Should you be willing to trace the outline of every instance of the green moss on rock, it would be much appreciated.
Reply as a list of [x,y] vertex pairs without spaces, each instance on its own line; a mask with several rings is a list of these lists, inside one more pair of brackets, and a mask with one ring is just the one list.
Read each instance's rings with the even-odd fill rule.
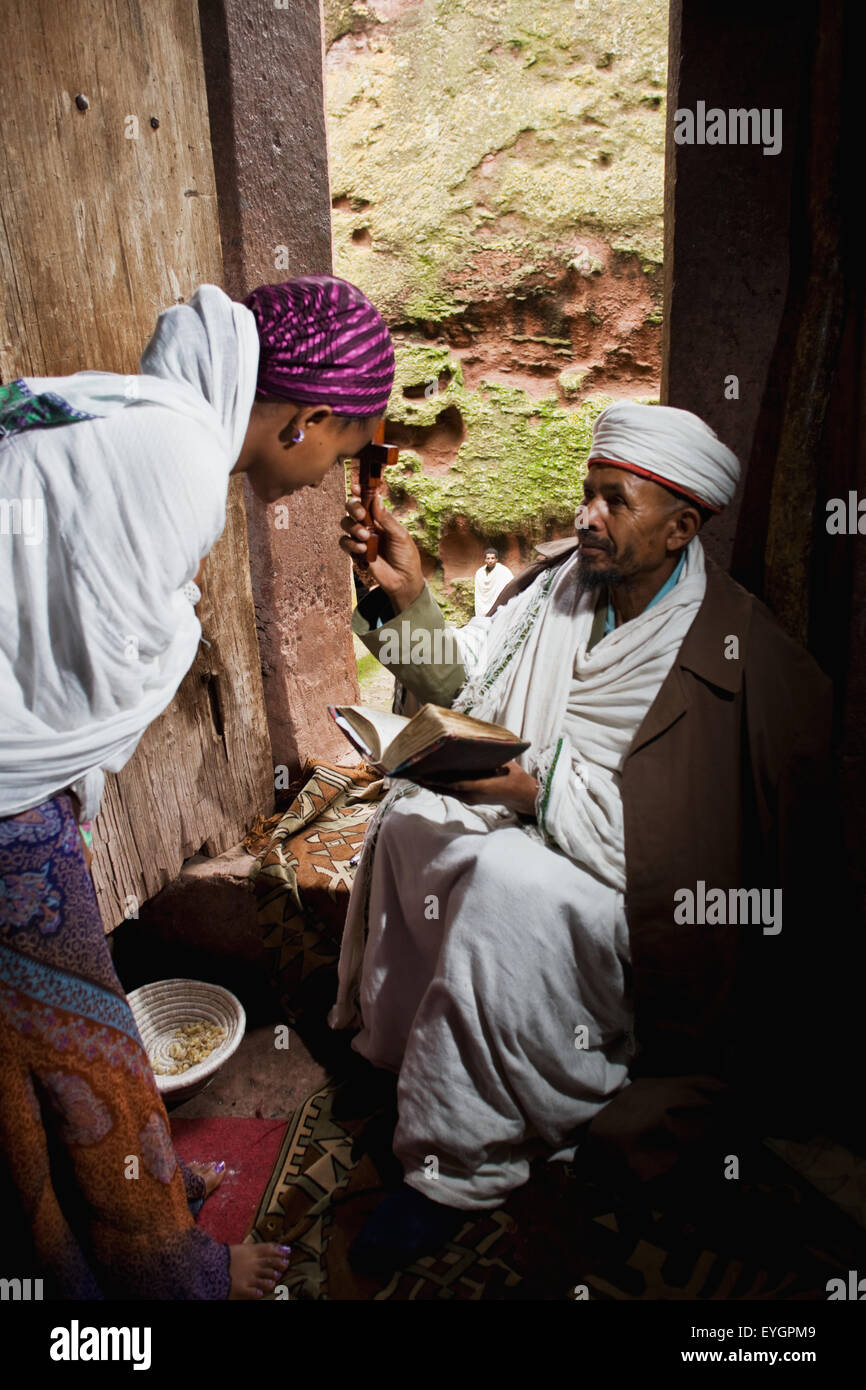
[[570,399],[576,398],[580,395],[583,383],[588,373],[588,369],[566,368],[558,375],[558,381],[563,394]]
[[[461,518],[483,543],[519,533],[531,545],[548,534],[551,524],[570,524],[579,497],[595,419],[611,398],[596,396],[573,409],[563,407],[555,396],[532,400],[524,390],[482,381],[474,391],[466,388],[460,363],[443,348],[398,345],[396,385],[388,415],[403,424],[423,428],[433,425],[443,410],[456,406],[466,427],[466,437],[448,474],[434,475],[424,472],[419,454],[403,450],[400,463],[384,472],[390,495],[397,507],[406,509],[404,520],[421,548],[432,556],[437,555],[443,533]],[[426,385],[438,388],[429,397],[407,398],[403,391]]]
[[[436,568],[431,584],[450,620],[463,623],[473,614],[473,580],[444,581],[439,548],[452,527],[471,531],[481,544],[519,540],[527,560],[536,541],[571,523],[580,492],[594,419],[610,398],[581,399],[590,364],[574,351],[569,313],[585,313],[581,327],[601,328],[610,275],[634,282],[635,263],[644,273],[636,288],[644,321],[658,330],[662,305],[662,220],[668,7],[666,0],[594,0],[583,8],[564,0],[425,0],[377,9],[377,0],[325,0],[335,271],[360,285],[381,308],[396,334],[397,376],[388,414],[415,443],[387,473],[389,499]],[[480,334],[485,348],[499,327],[493,306],[509,319],[498,355],[506,372],[511,343],[518,371],[536,370],[540,344],[559,391],[541,399],[488,379],[469,390],[459,358],[445,344],[446,335],[473,361],[473,336]],[[426,471],[425,452],[442,468],[445,435],[436,422],[454,436],[453,464],[448,471]],[[568,290],[581,275],[595,293],[566,310]],[[511,307],[525,303],[530,307],[526,331]],[[615,350],[604,344],[605,364],[616,366]],[[462,443],[456,448],[456,412],[463,424]]]
[[447,589],[440,569],[429,581],[429,587],[444,615],[446,622],[458,627],[463,626],[475,616],[474,607],[474,579],[461,579],[453,580]]

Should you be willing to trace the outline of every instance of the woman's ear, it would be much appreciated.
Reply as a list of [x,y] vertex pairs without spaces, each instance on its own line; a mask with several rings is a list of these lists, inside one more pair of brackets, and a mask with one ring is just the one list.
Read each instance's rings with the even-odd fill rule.
[[327,405],[306,406],[299,412],[298,422],[305,431],[312,426],[323,424],[335,415],[331,406]]

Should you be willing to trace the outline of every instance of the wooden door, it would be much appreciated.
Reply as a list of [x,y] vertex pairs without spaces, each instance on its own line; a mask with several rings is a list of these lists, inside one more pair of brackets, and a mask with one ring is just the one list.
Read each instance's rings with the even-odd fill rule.
[[[189,298],[200,283],[222,283],[222,264],[197,6],[185,0],[4,0],[1,13],[9,50],[0,124],[0,380],[94,369],[133,372],[161,308]],[[230,483],[226,530],[207,560],[200,616],[207,639],[172,704],[146,733],[134,757],[116,777],[110,776],[94,836],[94,880],[106,931],[177,875],[184,859],[199,850],[216,855],[241,839],[255,815],[273,809],[273,775],[262,688],[241,481]]]

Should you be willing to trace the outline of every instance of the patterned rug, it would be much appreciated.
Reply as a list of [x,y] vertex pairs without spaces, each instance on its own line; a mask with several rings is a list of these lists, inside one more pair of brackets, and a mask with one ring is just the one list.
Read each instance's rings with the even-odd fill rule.
[[311,1051],[327,1065],[346,1052],[346,1043],[328,1028],[325,1018],[336,996],[338,959],[349,894],[366,829],[381,797],[381,782],[364,764],[348,769],[321,763],[307,768],[307,781],[273,831],[251,876],[257,893],[258,916],[272,959],[272,976],[285,1017]]
[[472,1300],[826,1300],[827,1280],[864,1266],[865,1234],[761,1144],[742,1157],[749,1179],[719,1184],[711,1202],[685,1198],[663,1211],[627,1207],[622,1197],[559,1163],[537,1163],[530,1182],[498,1210],[480,1213],[438,1252],[384,1281],[356,1275],[347,1262],[348,1247],[387,1189],[400,1180],[389,1147],[395,1117],[385,1107],[354,1119],[340,1116],[340,1097],[351,1083],[328,1083],[310,1096],[293,1117],[248,1239],[289,1244],[293,1250],[284,1283],[290,1299],[371,1300],[463,1299]]
[[827,1280],[866,1267],[866,1237],[862,1228],[765,1143],[756,1143],[740,1155],[740,1181],[682,1181],[658,1211],[642,1197],[608,1189],[604,1181],[563,1163],[536,1162],[529,1184],[513,1193],[502,1209],[478,1213],[438,1252],[384,1281],[355,1275],[347,1262],[348,1247],[384,1194],[402,1180],[390,1148],[395,1120],[393,1079],[371,1069],[326,1027],[325,1017],[336,992],[336,961],[354,865],[380,790],[370,770],[316,766],[262,854],[256,880],[262,925],[274,959],[274,977],[287,1019],[317,1056],[329,1055],[331,1080],[309,1096],[292,1118],[247,1240],[291,1244],[292,1255],[284,1283],[290,1299],[336,1300],[437,1299],[496,1300],[825,1300]]

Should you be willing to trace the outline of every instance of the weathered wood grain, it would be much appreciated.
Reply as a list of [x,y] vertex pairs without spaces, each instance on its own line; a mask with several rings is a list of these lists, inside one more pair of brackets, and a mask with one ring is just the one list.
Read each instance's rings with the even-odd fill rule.
[[[201,282],[222,283],[222,267],[197,8],[190,0],[27,0],[3,0],[4,31],[14,36],[14,61],[7,64],[0,121],[0,380],[94,368],[131,372],[163,306],[187,299]],[[109,783],[95,830],[93,876],[107,931],[177,874],[184,859],[200,849],[217,854],[239,840],[256,813],[273,809],[273,779],[252,600],[246,530],[240,481],[232,481],[225,532],[207,561],[200,616],[209,647],[203,645],[173,704],[147,732],[132,761]],[[87,110],[76,108],[77,94],[87,97]]]

